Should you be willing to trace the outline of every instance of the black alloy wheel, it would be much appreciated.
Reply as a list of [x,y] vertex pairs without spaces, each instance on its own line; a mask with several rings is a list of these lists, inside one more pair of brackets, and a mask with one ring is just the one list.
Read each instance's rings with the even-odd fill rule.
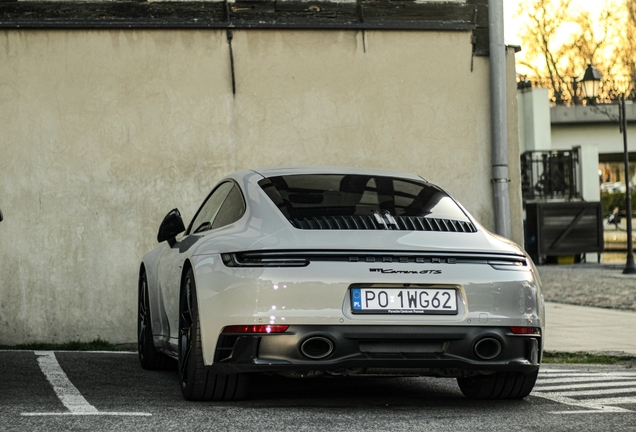
[[179,312],[179,370],[182,396],[187,400],[198,401],[215,401],[238,400],[243,398],[246,388],[245,374],[234,374],[224,375],[212,373],[204,364],[201,340],[201,333],[196,292],[196,287],[192,270],[190,269],[184,279],[181,290]]
[[141,365],[144,369],[153,370],[162,370],[174,368],[175,363],[172,359],[157,351],[154,345],[148,293],[148,287],[146,273],[142,272],[139,279],[138,296],[138,354]]

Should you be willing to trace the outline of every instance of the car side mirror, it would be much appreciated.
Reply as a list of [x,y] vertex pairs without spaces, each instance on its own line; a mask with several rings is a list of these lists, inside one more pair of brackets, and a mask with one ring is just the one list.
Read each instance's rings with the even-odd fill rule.
[[160,243],[167,240],[171,245],[174,244],[175,237],[182,232],[186,230],[179,210],[175,208],[168,213],[164,218],[160,226],[157,237],[157,241]]

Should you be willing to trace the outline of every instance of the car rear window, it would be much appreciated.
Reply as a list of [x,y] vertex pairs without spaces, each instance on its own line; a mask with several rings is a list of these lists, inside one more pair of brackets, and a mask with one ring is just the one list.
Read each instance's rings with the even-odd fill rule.
[[396,217],[420,217],[470,222],[465,213],[448,195],[437,187],[425,182],[385,176],[325,174],[303,174],[269,177],[259,181],[259,185],[287,218],[291,220],[307,218],[343,216],[371,216],[375,213],[386,214]]

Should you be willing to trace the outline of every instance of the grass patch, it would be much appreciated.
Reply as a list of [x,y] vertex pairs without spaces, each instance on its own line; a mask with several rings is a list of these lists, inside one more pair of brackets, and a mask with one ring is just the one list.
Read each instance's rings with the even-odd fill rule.
[[14,346],[0,345],[0,349],[7,350],[32,350],[55,351],[122,351],[122,349],[107,341],[106,341],[99,338],[89,342],[73,341],[59,344],[39,342],[15,345]]
[[636,357],[627,355],[596,354],[585,352],[551,352],[547,351],[543,353],[542,363],[563,364],[598,364],[609,365],[624,362],[630,362],[636,360]]

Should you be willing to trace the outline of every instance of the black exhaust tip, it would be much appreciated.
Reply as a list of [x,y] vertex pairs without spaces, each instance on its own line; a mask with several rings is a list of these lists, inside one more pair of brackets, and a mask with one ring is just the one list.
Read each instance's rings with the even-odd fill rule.
[[314,360],[321,359],[328,357],[334,350],[334,346],[333,342],[329,339],[325,337],[319,336],[315,336],[307,339],[301,343],[300,348],[301,353],[306,357]]
[[500,341],[494,338],[487,338],[480,339],[474,346],[474,351],[476,355],[480,358],[484,360],[490,360],[495,358],[501,353],[502,349],[502,345]]

